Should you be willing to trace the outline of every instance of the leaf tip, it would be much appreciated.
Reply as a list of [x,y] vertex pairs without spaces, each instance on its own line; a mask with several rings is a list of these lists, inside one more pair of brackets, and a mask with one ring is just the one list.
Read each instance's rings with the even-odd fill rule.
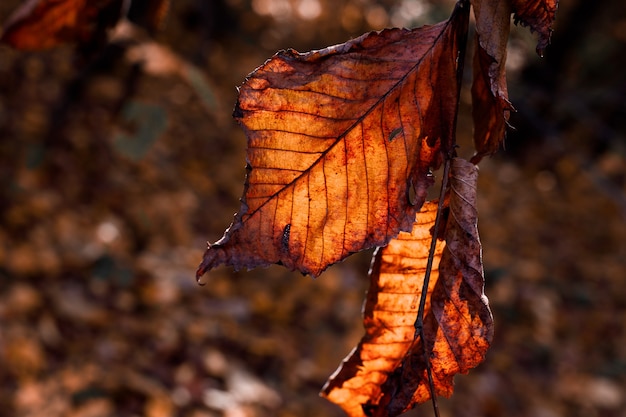
[[196,272],[196,280],[199,286],[203,286],[207,284],[202,279],[205,274],[219,264],[219,262],[215,260],[217,259],[215,249],[216,244],[212,244],[207,241],[207,249],[204,254],[202,261],[199,266]]

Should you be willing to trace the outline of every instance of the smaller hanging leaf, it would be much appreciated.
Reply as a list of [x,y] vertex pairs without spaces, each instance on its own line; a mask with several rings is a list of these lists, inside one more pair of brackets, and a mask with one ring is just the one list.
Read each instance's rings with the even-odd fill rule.
[[[322,395],[343,408],[350,417],[366,416],[365,410],[378,404],[383,394],[382,385],[389,375],[401,362],[403,358],[412,347],[415,331],[414,324],[416,318],[423,280],[437,209],[437,202],[426,202],[416,217],[411,233],[402,232],[385,247],[376,250],[370,272],[370,285],[364,307],[364,319],[365,335],[356,348],[344,361],[336,373],[330,377],[322,391]],[[431,293],[438,276],[437,270],[445,242],[439,240],[434,256],[433,271],[431,275],[430,286],[427,291]],[[430,310],[430,297],[427,297],[426,311]]]
[[513,0],[512,2],[496,0],[471,0],[476,21],[476,35],[473,71],[472,100],[473,104],[474,136],[476,154],[471,161],[476,164],[485,156],[497,152],[505,138],[510,112],[515,111],[508,98],[505,66],[510,28],[510,19],[513,12],[516,21],[539,33],[537,52],[541,57],[549,42],[559,0]]
[[[350,417],[386,417],[398,415],[431,398],[427,376],[426,360],[430,361],[436,395],[450,396],[452,392],[452,379],[455,374],[467,372],[483,360],[492,338],[492,318],[483,289],[484,283],[480,245],[477,228],[476,195],[477,167],[461,159],[453,159],[450,179],[449,214],[444,233],[445,243],[437,242],[425,309],[424,340],[415,335],[414,323],[417,315],[417,304],[421,294],[437,207],[435,203],[426,203],[418,214],[411,233],[402,233],[386,247],[376,252],[370,273],[371,283],[364,309],[365,336],[322,390],[322,395],[341,406]],[[425,358],[424,351],[429,352],[429,357]]]
[[476,153],[471,162],[478,163],[483,156],[490,155],[498,151],[505,136],[510,113],[513,109],[508,97],[505,67],[507,45],[510,28],[510,21],[511,9],[509,3],[498,0],[472,0],[476,22],[475,49],[473,68],[472,103],[472,111],[474,123],[474,138]]

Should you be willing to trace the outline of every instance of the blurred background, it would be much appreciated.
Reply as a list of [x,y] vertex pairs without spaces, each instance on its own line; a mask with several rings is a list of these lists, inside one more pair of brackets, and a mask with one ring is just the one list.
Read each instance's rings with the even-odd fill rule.
[[[276,267],[245,272],[222,267],[208,274],[206,286],[198,286],[193,275],[208,242],[219,239],[239,205],[245,171],[245,137],[230,117],[236,98],[236,85],[277,50],[290,47],[304,51],[343,42],[366,31],[391,26],[413,27],[446,19],[454,5],[450,0],[179,0],[172,3],[162,29],[122,24],[115,28],[112,42],[96,50],[66,46],[40,52],[22,52],[0,45],[0,416],[90,417],[103,416],[189,417],[342,416],[341,409],[317,396],[320,388],[363,334],[360,314],[371,252],[356,255],[314,279]],[[441,416],[474,417],[626,417],[626,66],[626,4],[621,0],[598,2],[573,0],[560,4],[552,43],[542,60],[534,52],[536,39],[526,28],[513,29],[508,64],[510,98],[516,108],[505,150],[480,164],[479,216],[486,274],[486,289],[496,322],[495,339],[484,363],[467,375],[457,376],[454,397],[441,400]],[[459,143],[467,144],[471,135],[469,73],[459,120]],[[0,5],[0,22],[4,22],[20,1],[3,0]],[[406,415],[432,416],[430,403]],[[471,148],[462,144],[461,154],[471,155]]]

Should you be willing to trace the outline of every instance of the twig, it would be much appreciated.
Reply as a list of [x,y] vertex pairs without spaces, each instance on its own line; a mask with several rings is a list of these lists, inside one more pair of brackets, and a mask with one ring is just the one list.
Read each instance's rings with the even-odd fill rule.
[[430,354],[428,351],[424,335],[424,313],[429,284],[430,277],[434,260],[434,255],[436,248],[438,232],[443,211],[444,202],[447,185],[451,158],[446,158],[444,165],[443,175],[437,211],[427,263],[422,288],[418,310],[417,318],[414,324],[415,329],[414,340],[419,336],[422,342],[430,392],[434,410],[435,417],[440,417],[430,363]]

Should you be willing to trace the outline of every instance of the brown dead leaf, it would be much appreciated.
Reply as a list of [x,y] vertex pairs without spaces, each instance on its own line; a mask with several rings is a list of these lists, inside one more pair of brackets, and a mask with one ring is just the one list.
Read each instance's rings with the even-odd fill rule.
[[483,156],[495,153],[504,139],[509,118],[512,107],[508,99],[505,65],[508,39],[510,28],[511,7],[509,1],[491,0],[472,0],[476,22],[476,34],[473,73],[472,98],[472,108],[474,124],[474,138],[476,153],[472,161],[477,164]]
[[[376,250],[370,274],[370,284],[364,308],[364,319],[365,335],[357,347],[343,363],[339,369],[329,380],[321,392],[323,396],[342,407],[350,417],[365,416],[364,409],[379,403],[382,395],[381,388],[390,373],[398,366],[413,344],[415,329],[414,324],[417,314],[419,301],[423,288],[423,279],[437,211],[437,202],[426,202],[417,216],[411,233],[402,232],[385,247]],[[432,293],[433,288],[438,278],[438,267],[444,245],[444,241],[438,241],[436,248],[428,293]],[[426,311],[430,310],[430,294],[426,304]]]
[[453,376],[458,373],[465,373],[482,361],[492,338],[492,318],[483,289],[484,284],[480,244],[477,231],[476,194],[477,168],[472,164],[460,159],[453,159],[450,182],[449,213],[444,235],[446,241],[437,243],[429,285],[424,324],[425,341],[417,336],[414,325],[417,314],[417,305],[421,294],[437,207],[436,203],[426,203],[418,214],[412,233],[402,233],[386,247],[377,251],[370,274],[371,282],[364,310],[365,335],[359,344],[323,388],[322,395],[341,406],[350,417],[395,416],[430,398],[424,351],[428,351],[436,395],[451,396]]
[[116,22],[120,15],[123,0],[27,0],[9,17],[4,25],[4,31],[0,40],[18,49],[29,50],[36,50],[48,48],[65,43],[90,43],[94,37],[105,36],[105,30]]
[[530,27],[531,31],[539,33],[539,38],[536,51],[542,57],[546,47],[550,44],[550,40],[552,32],[552,28],[556,15],[556,11],[558,7],[558,0],[512,0],[515,22]]
[[[235,113],[248,138],[248,172],[240,210],[221,240],[209,246],[197,273],[198,277],[219,264],[250,268],[275,263],[316,276],[328,266],[360,250],[385,244],[401,230],[409,230],[431,184],[430,168],[440,166],[442,155],[453,152],[453,136],[458,99],[457,69],[459,49],[465,40],[469,8],[458,5],[449,21],[412,30],[393,29],[369,33],[346,43],[303,54],[290,50],[280,52],[252,73],[241,87]],[[410,201],[411,187],[415,189],[416,201]]]
[[508,99],[507,85],[505,67],[508,40],[510,29],[510,16],[514,12],[516,21],[539,33],[537,52],[541,57],[549,42],[559,0],[514,0],[510,1],[492,0],[472,0],[476,22],[476,37],[473,72],[472,99],[473,103],[474,137],[476,153],[471,162],[478,163],[483,156],[495,153],[499,148],[505,137],[510,113],[515,110]]

